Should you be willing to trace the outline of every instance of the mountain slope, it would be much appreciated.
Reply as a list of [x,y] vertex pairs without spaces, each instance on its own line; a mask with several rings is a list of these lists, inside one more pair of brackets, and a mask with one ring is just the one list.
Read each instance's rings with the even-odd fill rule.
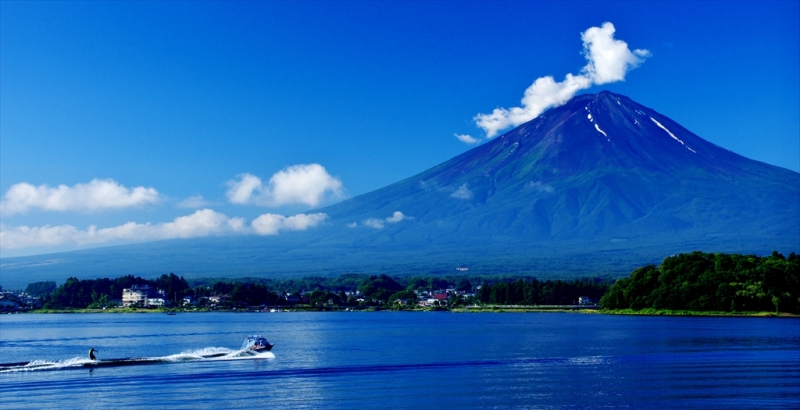
[[325,209],[335,223],[365,215],[380,217],[399,211],[415,218],[414,223],[388,227],[398,233],[409,230],[431,231],[430,223],[442,227],[427,234],[433,238],[452,234],[484,239],[509,237],[529,241],[598,240],[604,238],[663,237],[667,240],[677,234],[687,240],[701,240],[706,236],[762,233],[772,237],[793,234],[796,244],[798,230],[791,231],[790,227],[800,227],[800,197],[800,175],[791,171],[750,160],[701,139],[670,119],[623,96],[605,92],[595,95],[583,95],[498,138],[418,175],[387,187],[349,200]]

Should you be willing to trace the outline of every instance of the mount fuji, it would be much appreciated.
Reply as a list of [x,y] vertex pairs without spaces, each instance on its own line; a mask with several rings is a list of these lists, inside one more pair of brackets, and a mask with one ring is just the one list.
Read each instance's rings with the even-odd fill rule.
[[[636,266],[661,260],[667,254],[689,251],[767,253],[775,249],[784,252],[800,250],[800,174],[749,159],[704,140],[671,119],[624,96],[607,92],[581,95],[504,134],[424,172],[378,190],[320,209],[329,216],[324,225],[307,231],[283,233],[275,237],[234,237],[174,240],[8,259],[25,267],[18,270],[41,278],[65,272],[94,276],[130,273],[152,275],[170,271],[192,276],[314,275],[350,272],[425,273],[456,273],[455,267],[467,267],[474,273],[510,272],[544,276],[626,274]],[[65,262],[49,265],[39,264],[46,259]]]
[[745,158],[700,138],[670,119],[621,95],[603,92],[596,95],[582,95],[487,143],[420,174],[382,189],[340,203],[324,210],[336,221],[364,215],[381,216],[396,210],[415,218],[414,223],[390,227],[393,234],[414,233],[431,241],[471,238],[477,241],[491,241],[505,238],[510,241],[554,243],[568,241],[595,242],[615,239],[654,243],[692,242],[713,248],[720,237],[726,242],[764,237],[774,246],[797,245],[800,240],[800,174]]

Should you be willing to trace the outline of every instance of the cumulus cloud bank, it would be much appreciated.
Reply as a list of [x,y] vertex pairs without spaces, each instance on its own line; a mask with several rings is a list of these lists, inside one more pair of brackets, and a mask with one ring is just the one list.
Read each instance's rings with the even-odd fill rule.
[[128,241],[132,242],[163,239],[188,238],[228,234],[242,231],[245,227],[243,218],[230,218],[222,214],[209,209],[203,209],[189,215],[176,218],[171,222],[155,224],[147,223],[143,224],[130,222],[114,227],[99,229],[94,225],[85,230],[81,230],[71,225],[32,227],[22,226],[0,230],[0,247],[10,249],[38,246],[51,246],[67,244],[84,245],[120,241]]
[[260,235],[276,235],[281,231],[304,230],[315,226],[328,218],[325,213],[309,214],[300,214],[288,217],[274,214],[265,214],[256,218],[248,226],[243,218],[236,217],[232,218],[210,209],[203,209],[186,216],[179,217],[170,222],[154,224],[129,222],[119,226],[99,229],[94,225],[85,230],[81,230],[71,225],[31,227],[26,226],[10,227],[0,226],[0,248],[12,249],[66,245],[88,245],[121,242],[138,242],[155,240],[214,236],[255,234]]
[[318,205],[329,196],[338,197],[342,195],[343,186],[340,180],[329,175],[323,166],[316,164],[302,164],[288,167],[274,174],[265,185],[258,176],[247,173],[239,175],[237,180],[228,181],[229,188],[226,195],[231,203],[238,204],[254,204],[264,206],[278,206],[292,204],[305,204],[313,207]]
[[53,188],[45,184],[37,186],[24,182],[12,185],[5,194],[0,204],[0,211],[5,215],[24,213],[33,209],[38,209],[48,211],[75,211],[86,212],[134,207],[158,202],[162,199],[156,189],[142,187],[128,188],[111,179],[94,179],[88,183],[80,183],[71,187],[63,185]]
[[521,102],[521,107],[497,108],[488,114],[479,114],[474,117],[477,126],[485,130],[487,138],[492,138],[502,130],[512,126],[518,126],[535,118],[547,109],[564,104],[579,91],[588,87],[624,80],[627,72],[642,63],[650,54],[649,50],[641,49],[630,50],[626,42],[614,38],[615,28],[612,23],[606,22],[600,27],[591,27],[582,33],[583,49],[582,53],[588,61],[578,75],[567,74],[562,82],[556,82],[552,76],[538,78],[525,92]]

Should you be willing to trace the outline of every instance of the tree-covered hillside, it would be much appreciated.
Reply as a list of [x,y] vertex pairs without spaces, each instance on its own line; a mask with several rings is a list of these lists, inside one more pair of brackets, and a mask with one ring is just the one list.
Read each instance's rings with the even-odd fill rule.
[[629,278],[618,280],[601,300],[601,306],[605,309],[628,309],[639,310],[647,308],[659,309],[732,312],[773,310],[781,312],[800,313],[800,260],[793,251],[788,258],[774,251],[768,258],[748,255],[694,252],[667,257],[659,266],[649,265],[635,270]]

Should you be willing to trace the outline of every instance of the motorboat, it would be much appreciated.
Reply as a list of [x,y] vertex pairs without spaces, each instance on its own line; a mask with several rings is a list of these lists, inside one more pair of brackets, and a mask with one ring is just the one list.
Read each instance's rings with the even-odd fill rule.
[[269,343],[262,335],[251,335],[246,337],[240,350],[254,352],[270,352],[274,344]]

